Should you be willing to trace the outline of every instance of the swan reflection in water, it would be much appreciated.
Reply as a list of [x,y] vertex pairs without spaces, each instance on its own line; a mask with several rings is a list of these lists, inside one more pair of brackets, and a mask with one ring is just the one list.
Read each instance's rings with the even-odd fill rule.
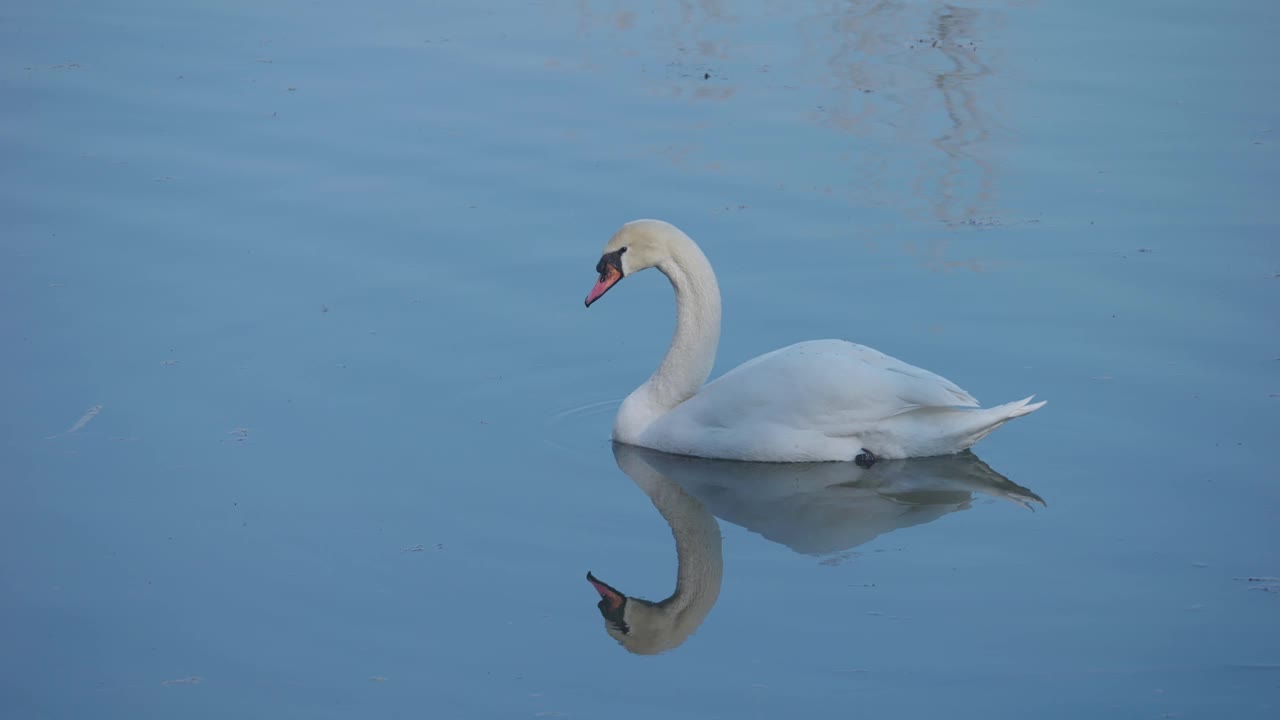
[[852,463],[752,463],[684,457],[616,443],[613,447],[617,465],[645,492],[671,528],[677,551],[677,579],[674,593],[658,603],[629,596],[588,572],[587,578],[601,596],[598,604],[607,633],[633,654],[655,654],[680,646],[703,622],[718,598],[723,574],[721,538],[716,516],[804,554],[827,554],[855,547],[896,529],[927,523],[954,511],[968,508],[975,494],[1006,499],[1028,508],[1045,502],[1033,492],[1006,479],[970,452],[949,456],[878,462],[869,470]]

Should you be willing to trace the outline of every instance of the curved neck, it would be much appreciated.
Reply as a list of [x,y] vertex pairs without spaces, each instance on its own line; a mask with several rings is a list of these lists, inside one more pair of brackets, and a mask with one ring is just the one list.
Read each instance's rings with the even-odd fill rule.
[[681,644],[700,626],[717,601],[721,588],[723,573],[722,543],[719,525],[706,506],[648,464],[643,458],[644,450],[615,443],[614,454],[619,466],[648,496],[655,507],[670,526],[677,550],[677,574],[675,590],[668,598],[654,603],[630,597],[632,634],[622,641],[633,652],[647,654],[673,648]]
[[696,393],[706,381],[713,367],[720,333],[721,301],[717,280],[707,258],[692,240],[682,236],[683,242],[675,244],[671,257],[656,265],[670,281],[675,294],[676,324],[672,341],[660,365],[641,389],[647,391],[653,404],[663,411],[675,407]]

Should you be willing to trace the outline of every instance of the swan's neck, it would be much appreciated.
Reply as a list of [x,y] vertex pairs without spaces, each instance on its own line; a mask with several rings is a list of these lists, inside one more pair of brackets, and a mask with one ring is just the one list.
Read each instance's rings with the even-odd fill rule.
[[718,345],[721,317],[721,299],[717,281],[709,261],[692,240],[685,237],[676,245],[670,257],[656,266],[670,281],[675,294],[676,324],[671,344],[657,369],[650,378],[627,398],[621,410],[615,438],[630,443],[652,421],[694,395],[706,381],[712,370]]

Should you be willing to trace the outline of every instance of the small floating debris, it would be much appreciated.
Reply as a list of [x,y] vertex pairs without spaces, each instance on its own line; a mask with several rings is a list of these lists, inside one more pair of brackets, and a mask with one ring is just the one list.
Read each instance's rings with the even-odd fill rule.
[[235,437],[236,442],[244,442],[248,437],[250,432],[249,428],[239,427],[227,432],[227,434]]
[[189,685],[195,685],[203,683],[203,678],[199,676],[187,676],[189,677],[178,678],[164,681],[160,684],[164,686]]
[[63,434],[72,434],[82,429],[95,417],[103,410],[104,406],[100,404],[95,404],[87,409],[86,412]]
[[[415,553],[424,552],[427,546],[423,544],[415,544],[402,547],[399,552],[406,553]],[[433,545],[435,550],[444,550],[445,548],[444,543],[437,543]]]
[[372,676],[367,679],[371,682],[376,682],[381,683],[387,681],[387,678],[384,676]]
[[1248,589],[1272,593],[1280,593],[1280,577],[1253,576],[1247,577],[1238,577],[1233,579],[1245,582],[1250,584]]

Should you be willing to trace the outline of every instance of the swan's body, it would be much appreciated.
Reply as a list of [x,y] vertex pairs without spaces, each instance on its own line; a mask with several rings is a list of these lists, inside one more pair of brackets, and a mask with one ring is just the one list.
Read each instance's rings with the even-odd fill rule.
[[715,276],[704,254],[688,236],[665,221],[641,220],[624,225],[609,242],[597,268],[601,278],[587,299],[588,306],[624,276],[654,266],[668,276],[676,295],[677,321],[673,341],[657,371],[622,403],[614,422],[613,438],[620,442],[677,454],[711,458],[770,462],[849,461],[869,451],[873,458],[896,459],[949,454],[965,450],[1010,419],[1033,412],[1045,403],[1030,403],[1031,397],[984,410],[973,396],[942,377],[869,348],[841,340],[821,340],[798,343],[750,360],[704,386],[715,359],[720,327],[720,295]]

